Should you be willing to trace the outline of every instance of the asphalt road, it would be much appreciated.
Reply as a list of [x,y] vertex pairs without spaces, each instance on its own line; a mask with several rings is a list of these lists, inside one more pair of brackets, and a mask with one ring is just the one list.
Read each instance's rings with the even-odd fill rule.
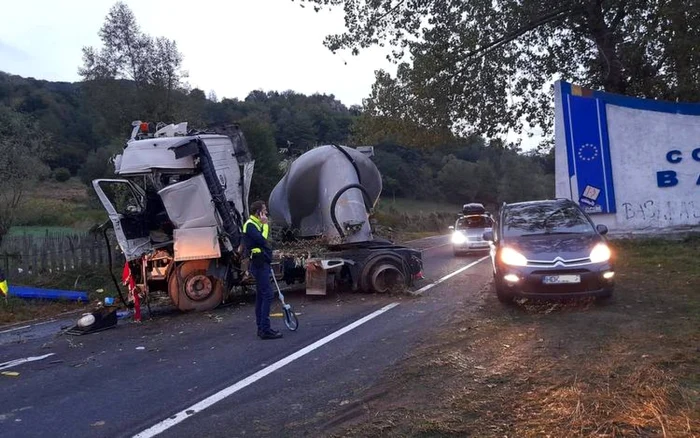
[[75,319],[55,321],[23,328],[0,328],[0,364],[24,358],[47,357],[5,368],[20,373],[19,377],[0,376],[0,436],[5,437],[162,437],[323,436],[341,421],[358,414],[367,389],[397,361],[411,352],[412,346],[443,323],[457,306],[466,305],[469,294],[478,291],[490,278],[489,262],[481,261],[432,287],[425,287],[480,259],[482,255],[455,258],[445,236],[414,241],[409,245],[423,250],[425,279],[414,288],[425,290],[418,296],[384,296],[344,293],[318,298],[297,294],[284,294],[299,315],[299,331],[289,333],[278,316],[272,324],[283,331],[284,339],[263,341],[256,337],[253,305],[248,303],[200,314],[165,313],[139,324],[121,322],[117,328],[86,336],[72,337],[57,334],[61,328],[73,323]]

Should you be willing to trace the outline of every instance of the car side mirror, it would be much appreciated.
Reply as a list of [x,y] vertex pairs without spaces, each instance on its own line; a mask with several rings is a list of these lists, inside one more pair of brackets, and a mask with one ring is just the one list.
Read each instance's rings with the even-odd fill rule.
[[486,241],[493,242],[494,240],[494,235],[493,231],[487,231],[482,234],[482,238]]
[[451,225],[452,226],[447,227],[450,229],[448,230],[454,230],[455,228],[455,227]]
[[596,227],[597,230],[599,234],[604,235],[606,235],[608,232],[609,231],[607,226],[602,224],[598,224]]

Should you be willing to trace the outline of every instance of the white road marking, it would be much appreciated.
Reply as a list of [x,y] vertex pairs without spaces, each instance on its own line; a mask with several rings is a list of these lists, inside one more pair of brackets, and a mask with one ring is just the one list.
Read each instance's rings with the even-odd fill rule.
[[41,356],[18,359],[2,363],[0,363],[0,370],[15,367],[24,363],[35,361],[42,360],[54,355],[56,353],[51,353]]
[[24,329],[29,328],[32,326],[30,325],[25,325],[27,326],[23,326],[10,329],[6,330],[0,331],[0,334],[9,333],[15,331]]
[[489,256],[485,256],[453,272],[443,277],[438,280],[419,289],[415,291],[409,291],[413,295],[420,295],[426,291],[455,276],[471,268],[481,262],[489,258]]
[[354,322],[292,354],[232,385],[177,413],[147,429],[134,436],[134,438],[148,438],[153,437],[176,425],[197,413],[206,409],[279,369],[309,353],[378,316],[399,305],[399,303],[394,302]]

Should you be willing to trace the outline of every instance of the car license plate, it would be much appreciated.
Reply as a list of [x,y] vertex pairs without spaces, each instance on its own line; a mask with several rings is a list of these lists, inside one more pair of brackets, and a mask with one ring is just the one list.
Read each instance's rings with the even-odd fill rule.
[[544,284],[576,284],[581,282],[580,275],[551,275],[549,276],[544,276],[543,281]]

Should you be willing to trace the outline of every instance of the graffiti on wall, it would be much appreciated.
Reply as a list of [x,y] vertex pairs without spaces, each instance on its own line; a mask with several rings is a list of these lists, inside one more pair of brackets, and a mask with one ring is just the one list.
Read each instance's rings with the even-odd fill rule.
[[654,200],[647,200],[643,202],[623,202],[620,216],[626,221],[651,225],[663,223],[671,224],[681,221],[685,222],[695,220],[700,223],[700,202],[688,201],[669,201],[661,202]]

